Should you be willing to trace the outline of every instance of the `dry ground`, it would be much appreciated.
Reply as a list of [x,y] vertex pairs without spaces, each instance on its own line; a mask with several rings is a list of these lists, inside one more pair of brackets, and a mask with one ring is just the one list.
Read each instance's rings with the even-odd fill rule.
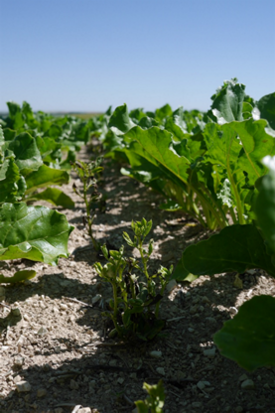
[[[75,209],[62,211],[75,228],[71,235],[69,243],[70,259],[60,259],[57,267],[17,260],[2,264],[1,272],[11,275],[15,270],[30,266],[37,270],[37,277],[30,281],[12,286],[4,285],[1,300],[13,308],[19,308],[23,318],[11,318],[9,328],[2,327],[10,311],[0,306],[2,331],[0,338],[0,413],[70,413],[79,411],[109,413],[132,412],[134,408],[133,401],[146,397],[142,387],[144,381],[152,384],[163,378],[166,392],[165,413],[205,413],[228,412],[234,413],[249,412],[275,413],[275,369],[262,368],[250,375],[233,362],[220,356],[213,343],[212,337],[225,321],[234,315],[242,303],[255,295],[275,293],[275,281],[259,271],[240,275],[244,285],[241,289],[234,286],[234,274],[224,274],[213,277],[202,277],[191,284],[185,283],[175,285],[173,290],[167,292],[161,306],[161,316],[167,320],[165,335],[150,343],[131,345],[122,344],[106,339],[104,321],[101,315],[101,304],[111,296],[111,289],[99,279],[93,267],[98,258],[82,225],[83,205],[72,191],[72,181],[64,190],[76,200]],[[161,211],[158,206],[163,200],[157,195],[136,182],[120,175],[118,166],[105,164],[103,192],[108,196],[106,213],[98,213],[94,227],[96,238],[103,243],[107,241],[116,249],[123,243],[122,231],[130,231],[131,219],[139,220],[143,217],[154,220],[151,236],[155,239],[155,248],[152,258],[151,268],[176,264],[184,248],[195,240],[206,236],[199,226],[192,224],[179,215]],[[21,381],[29,382],[25,392],[18,392],[16,385]],[[246,379],[253,380],[252,388],[245,388]],[[80,157],[87,160],[87,153],[82,149]],[[92,307],[84,308],[86,303]]]

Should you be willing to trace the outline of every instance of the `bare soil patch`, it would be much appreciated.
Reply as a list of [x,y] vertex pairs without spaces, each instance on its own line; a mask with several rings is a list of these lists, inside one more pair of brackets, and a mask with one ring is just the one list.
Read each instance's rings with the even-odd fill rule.
[[[191,284],[185,283],[177,284],[171,291],[167,291],[161,305],[161,316],[168,322],[163,335],[152,342],[127,345],[107,339],[105,322],[101,315],[105,301],[111,298],[111,288],[100,280],[92,266],[99,258],[83,228],[82,218],[84,207],[72,190],[75,175],[70,183],[63,190],[77,202],[73,210],[61,210],[75,228],[71,235],[69,243],[70,259],[60,259],[57,267],[21,260],[1,264],[1,272],[10,276],[17,270],[30,266],[37,271],[37,277],[27,282],[14,285],[3,285],[1,301],[13,308],[19,308],[22,316],[9,315],[10,309],[0,306],[0,413],[58,413],[87,412],[111,413],[132,412],[134,408],[133,401],[147,397],[142,387],[144,381],[152,384],[163,378],[166,392],[165,413],[264,412],[275,412],[275,369],[263,368],[249,374],[233,362],[220,356],[213,342],[213,334],[220,329],[225,321],[233,317],[242,303],[256,295],[264,294],[275,295],[275,281],[264,273],[257,270],[240,276],[244,286],[237,288],[234,284],[235,274],[224,274],[213,277],[201,277]],[[130,231],[131,220],[153,219],[151,236],[156,241],[151,267],[168,266],[177,263],[184,248],[194,241],[209,235],[197,224],[178,214],[161,211],[158,206],[163,202],[162,198],[138,183],[120,175],[118,165],[105,163],[103,192],[107,195],[107,211],[96,216],[94,227],[96,239],[102,243],[107,242],[114,248],[119,248],[123,242],[122,231]],[[17,392],[19,382],[27,382],[24,392]],[[82,160],[89,160],[84,148],[79,155]],[[245,386],[249,379],[254,383],[249,386]]]

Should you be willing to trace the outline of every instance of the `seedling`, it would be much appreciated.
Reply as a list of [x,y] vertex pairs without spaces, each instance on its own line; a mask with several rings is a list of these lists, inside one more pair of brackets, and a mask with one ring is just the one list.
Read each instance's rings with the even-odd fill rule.
[[100,209],[104,205],[105,201],[102,197],[98,190],[98,183],[103,167],[99,164],[101,164],[101,158],[96,158],[96,160],[91,162],[87,163],[81,161],[77,161],[71,164],[77,173],[82,183],[82,187],[77,187],[75,183],[73,185],[73,189],[76,194],[82,198],[85,204],[86,213],[83,217],[83,221],[84,225],[87,229],[87,232],[91,239],[94,247],[96,251],[100,251],[100,244],[95,240],[92,227],[95,216],[95,209],[98,205]]
[[147,222],[143,217],[142,221],[132,222],[131,226],[134,233],[133,240],[125,231],[123,237],[129,246],[133,248],[137,248],[140,254],[141,265],[134,257],[125,257],[123,245],[118,251],[114,250],[108,251],[106,246],[101,247],[104,256],[108,262],[103,266],[98,261],[95,265],[96,270],[100,277],[112,285],[113,293],[113,298],[109,303],[110,311],[102,313],[104,315],[110,317],[115,328],[109,333],[110,338],[116,334],[121,338],[133,339],[138,338],[146,341],[152,339],[164,328],[165,324],[164,320],[159,319],[159,306],[166,286],[170,279],[173,269],[173,265],[168,269],[161,266],[157,273],[149,275],[148,261],[153,251],[153,239],[150,240],[147,248],[144,247],[144,241],[151,229],[152,225],[152,221]]
[[144,401],[140,400],[135,402],[135,404],[137,408],[138,413],[162,413],[163,411],[165,396],[164,388],[162,380],[160,380],[157,385],[150,385],[146,383],[143,384],[143,389],[147,391],[148,395],[146,399]]

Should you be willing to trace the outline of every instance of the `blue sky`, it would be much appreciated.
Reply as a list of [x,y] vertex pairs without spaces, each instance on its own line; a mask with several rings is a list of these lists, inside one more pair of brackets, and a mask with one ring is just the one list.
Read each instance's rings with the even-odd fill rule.
[[6,111],[6,101],[13,100],[21,104],[23,100],[29,101],[34,110],[53,111],[105,111],[109,105],[116,106],[127,103],[129,108],[143,107],[147,110],[153,110],[169,102],[173,109],[182,106],[186,109],[197,108],[201,110],[209,109],[211,102],[210,97],[224,80],[236,77],[246,85],[246,92],[256,99],[275,91],[275,0],[89,0],[0,0],[0,111]]

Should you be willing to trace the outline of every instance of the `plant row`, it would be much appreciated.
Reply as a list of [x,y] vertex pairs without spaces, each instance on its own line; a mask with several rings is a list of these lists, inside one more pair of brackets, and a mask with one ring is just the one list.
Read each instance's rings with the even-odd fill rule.
[[[6,260],[24,258],[35,261],[41,261],[55,266],[59,257],[68,257],[67,245],[68,239],[73,227],[69,225],[65,216],[55,210],[42,206],[32,206],[33,202],[45,201],[54,205],[66,208],[74,208],[74,203],[70,197],[64,193],[60,187],[69,182],[71,164],[76,158],[76,153],[90,138],[92,122],[84,122],[72,116],[56,117],[39,112],[34,114],[29,104],[23,101],[22,107],[13,102],[8,102],[9,115],[0,119],[0,260]],[[0,274],[0,282],[16,282],[35,276],[35,271],[20,271],[9,279]]]
[[[220,231],[208,239],[186,248],[172,276],[178,280],[185,280],[189,276],[212,275],[227,272],[234,272],[240,274],[250,269],[259,268],[264,270],[271,276],[275,277],[275,98],[275,92],[267,95],[256,101],[245,93],[245,86],[234,79],[223,84],[212,97],[212,104],[209,112],[184,111],[181,107],[174,112],[168,104],[154,112],[144,112],[141,108],[129,112],[126,105],[116,108],[112,114],[106,112],[103,124],[108,122],[108,131],[104,126],[104,132],[100,137],[108,156],[122,164],[121,173],[139,181],[163,195],[165,201],[160,208],[172,211],[184,211],[210,230]],[[268,365],[275,365],[274,349],[275,345],[275,298],[268,296],[259,296],[250,300],[240,307],[238,314],[230,321],[213,337],[222,354],[236,361],[243,367],[249,370]]]
[[[107,265],[96,267],[99,274],[113,285],[114,297],[109,314],[118,335],[128,332],[144,335],[139,329],[141,324],[157,316],[159,301],[163,293],[163,288],[171,277],[181,281],[190,276],[210,275],[226,272],[242,273],[248,269],[260,268],[275,277],[275,208],[275,139],[275,92],[256,101],[245,93],[245,86],[234,79],[223,84],[212,97],[212,104],[209,112],[187,111],[180,108],[174,112],[168,104],[152,113],[139,109],[129,111],[125,104],[112,112],[110,108],[105,114],[83,121],[72,116],[56,117],[39,112],[34,114],[26,101],[21,107],[14,103],[8,103],[9,115],[1,121],[0,146],[0,260],[23,258],[55,264],[59,257],[68,257],[67,240],[73,228],[68,223],[65,216],[54,210],[40,206],[30,206],[31,202],[43,200],[64,208],[73,207],[73,202],[58,186],[68,182],[72,162],[81,179],[84,190],[82,197],[86,206],[86,223],[95,248],[100,248],[92,234],[93,216],[91,212],[92,202],[99,200],[97,191],[91,192],[96,183],[96,176],[102,169],[97,161],[92,166],[76,161],[76,152],[94,136],[103,144],[106,156],[121,163],[121,172],[162,194],[164,201],[160,208],[171,211],[181,211],[188,214],[210,230],[221,231],[208,239],[187,247],[172,275],[172,270],[163,269],[152,277],[148,272],[146,264],[152,251],[152,243],[146,251],[142,244],[151,224],[143,220],[132,225],[134,240],[124,233],[124,238],[130,246],[139,247],[143,265],[125,258],[123,250],[109,251],[102,247]],[[275,333],[273,313],[275,309],[275,298],[268,296],[254,297],[241,307],[238,314],[215,335],[214,340],[224,355],[235,360],[250,371],[262,365],[275,365],[275,361],[272,350],[275,344]],[[11,282],[34,276],[33,272],[16,273]],[[139,283],[132,271],[136,268],[143,274],[144,282]],[[163,323],[155,323],[156,332]],[[159,282],[156,290],[154,276]],[[7,282],[2,275],[0,282]],[[138,245],[138,236],[143,238]],[[74,190],[81,195],[79,189]]]

